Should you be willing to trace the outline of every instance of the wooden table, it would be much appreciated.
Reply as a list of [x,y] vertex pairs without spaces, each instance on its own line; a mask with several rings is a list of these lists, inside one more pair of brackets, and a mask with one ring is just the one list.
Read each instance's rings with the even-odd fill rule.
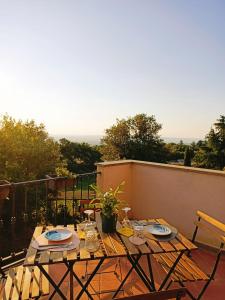
[[[197,248],[197,247],[181,234],[179,232],[176,237],[169,242],[159,242],[149,238],[144,245],[136,246],[131,243],[128,238],[117,233],[109,234],[103,233],[101,229],[100,219],[97,215],[97,227],[99,235],[99,240],[100,246],[99,250],[93,253],[89,253],[85,248],[85,243],[82,239],[78,250],[52,252],[45,250],[36,250],[30,246],[27,253],[24,263],[24,266],[34,266],[37,274],[41,272],[45,275],[54,288],[53,294],[48,298],[51,299],[57,292],[61,297],[61,298],[66,300],[67,298],[61,291],[60,286],[68,274],[70,274],[70,299],[73,299],[73,282],[74,277],[81,286],[81,290],[76,299],[80,299],[84,292],[87,294],[90,299],[93,299],[88,290],[88,287],[91,281],[98,271],[105,259],[111,258],[126,257],[132,266],[122,281],[118,289],[115,293],[113,297],[117,297],[116,296],[134,269],[149,291],[154,291],[155,287],[154,278],[151,263],[151,256],[155,254],[175,252],[179,254],[177,259],[167,275],[160,288],[161,290],[163,288],[180,259],[183,253]],[[85,283],[81,282],[74,270],[74,266],[77,262],[92,260],[99,261],[90,276]],[[48,273],[48,265],[58,264],[60,263],[65,264],[67,270],[57,285]],[[139,259],[146,255],[149,272],[149,275],[145,273],[139,263]],[[47,228],[40,226],[36,227],[33,235],[33,239],[40,235]],[[167,223],[162,219],[157,219],[155,220],[151,220],[161,223]],[[68,225],[67,228],[74,231],[74,225]],[[52,229],[53,227],[48,226],[48,229]]]

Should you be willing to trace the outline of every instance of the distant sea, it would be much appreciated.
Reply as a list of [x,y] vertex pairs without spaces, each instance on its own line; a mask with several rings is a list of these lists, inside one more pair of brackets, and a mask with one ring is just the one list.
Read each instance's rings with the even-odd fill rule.
[[[60,138],[65,138],[73,142],[83,143],[82,142],[88,143],[92,145],[99,145],[102,137],[101,135],[52,135],[53,138],[57,140],[62,139]],[[166,137],[160,137],[167,143],[172,143],[170,142],[178,143],[182,140],[184,144],[191,144],[192,142],[196,142],[200,140],[202,138],[190,138]]]

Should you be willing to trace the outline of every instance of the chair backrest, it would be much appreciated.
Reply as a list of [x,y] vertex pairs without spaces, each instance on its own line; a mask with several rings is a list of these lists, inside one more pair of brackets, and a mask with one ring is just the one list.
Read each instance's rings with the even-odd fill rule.
[[199,229],[201,229],[208,233],[209,235],[215,239],[220,242],[220,247],[222,248],[225,243],[225,224],[224,224],[221,222],[212,217],[201,211],[197,211],[198,221],[195,222],[196,227],[194,233],[192,240],[193,242],[195,241],[198,230]]
[[177,289],[170,290],[164,291],[154,292],[150,293],[137,295],[133,296],[129,296],[121,299],[124,300],[160,300],[175,299],[179,300],[180,299],[186,295],[186,288],[179,288]]

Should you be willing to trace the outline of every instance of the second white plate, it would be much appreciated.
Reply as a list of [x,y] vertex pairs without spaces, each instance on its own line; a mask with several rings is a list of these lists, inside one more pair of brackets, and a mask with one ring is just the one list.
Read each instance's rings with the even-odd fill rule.
[[146,230],[152,234],[154,235],[158,235],[163,236],[170,235],[172,231],[171,230],[168,226],[161,224],[155,224],[147,226],[146,225]]

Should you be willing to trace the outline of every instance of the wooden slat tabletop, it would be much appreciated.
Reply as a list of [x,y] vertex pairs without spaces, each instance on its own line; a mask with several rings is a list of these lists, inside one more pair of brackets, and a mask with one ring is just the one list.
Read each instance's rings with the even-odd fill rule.
[[[88,252],[85,247],[85,242],[82,238],[78,249],[67,251],[50,252],[49,250],[35,250],[30,245],[24,264],[26,266],[44,265],[69,261],[78,261],[94,259],[116,257],[141,254],[141,255],[171,253],[183,250],[192,250],[197,248],[196,246],[181,234],[179,232],[176,237],[170,241],[166,242],[158,241],[155,237],[150,234],[146,236],[146,243],[140,246],[136,246],[130,242],[129,238],[118,233],[108,234],[102,232],[100,218],[96,215],[98,235],[100,247],[95,253]],[[35,228],[34,234],[32,240],[41,234],[46,229],[40,226]],[[153,221],[163,224],[169,225],[164,219],[154,219]],[[75,231],[74,225],[68,225],[67,228],[72,231]],[[122,226],[118,221],[118,227]],[[48,227],[47,229],[54,228],[52,227]]]

